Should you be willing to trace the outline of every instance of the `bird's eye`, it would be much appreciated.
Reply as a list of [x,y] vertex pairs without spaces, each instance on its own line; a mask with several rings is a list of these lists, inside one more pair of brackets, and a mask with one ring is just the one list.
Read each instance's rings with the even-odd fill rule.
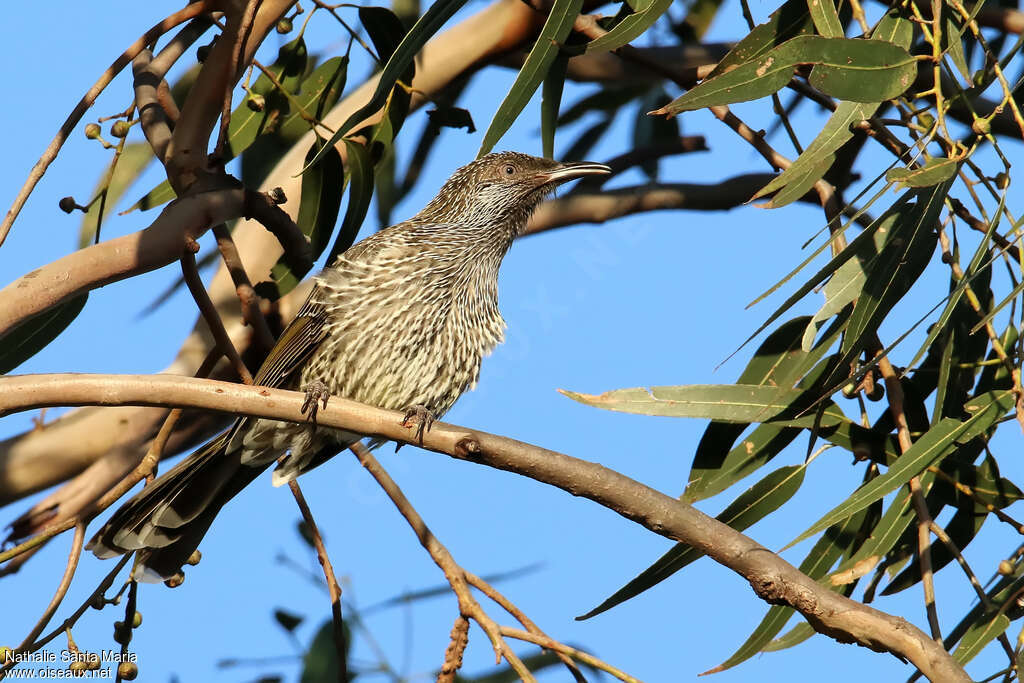
[[512,175],[516,172],[516,168],[512,165],[511,164],[505,166],[504,171],[506,175]]

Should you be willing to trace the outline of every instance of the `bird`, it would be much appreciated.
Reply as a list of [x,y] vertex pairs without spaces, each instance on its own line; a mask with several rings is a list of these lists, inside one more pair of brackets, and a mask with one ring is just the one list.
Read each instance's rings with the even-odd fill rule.
[[86,545],[101,559],[136,551],[146,576],[154,580],[177,576],[196,550],[220,509],[276,461],[271,483],[279,487],[365,437],[357,433],[316,425],[317,403],[336,396],[406,413],[405,426],[416,420],[419,434],[447,412],[464,392],[476,386],[483,358],[503,340],[506,324],[498,309],[498,275],[501,262],[537,205],[563,183],[585,176],[610,174],[610,167],[592,162],[562,163],[517,152],[500,152],[485,155],[456,170],[430,202],[412,218],[383,229],[354,244],[318,275],[307,299],[276,342],[254,378],[254,384],[304,391],[306,424],[240,415],[228,429],[176,464],[122,505]]

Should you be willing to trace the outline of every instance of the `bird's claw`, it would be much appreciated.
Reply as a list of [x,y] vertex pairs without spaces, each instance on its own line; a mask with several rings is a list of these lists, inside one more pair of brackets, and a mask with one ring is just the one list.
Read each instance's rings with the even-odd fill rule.
[[322,402],[323,407],[326,408],[330,394],[328,387],[321,380],[315,380],[305,387],[305,399],[301,407],[301,414],[308,414],[309,421],[315,426],[316,424],[316,418],[319,408],[318,402]]
[[402,427],[411,427],[416,425],[416,438],[422,446],[424,432],[429,431],[432,425],[435,421],[435,418],[428,408],[421,405],[418,405],[408,408],[401,423]]

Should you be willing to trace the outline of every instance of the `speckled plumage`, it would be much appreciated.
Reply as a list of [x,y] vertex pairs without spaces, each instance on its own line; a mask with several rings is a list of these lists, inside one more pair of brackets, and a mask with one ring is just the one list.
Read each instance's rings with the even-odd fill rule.
[[[503,340],[505,323],[498,309],[498,273],[501,261],[537,203],[560,183],[583,175],[608,172],[606,167],[591,163],[563,164],[507,151],[485,156],[457,170],[428,205],[413,218],[378,232],[350,248],[316,278],[314,289],[257,374],[255,383],[302,390],[316,382],[323,383],[331,394],[394,410],[422,407],[439,418],[478,380],[482,358]],[[175,572],[195,549],[219,508],[282,454],[289,454],[273,473],[275,486],[286,482],[361,438],[357,433],[259,418],[241,418],[227,431],[185,459],[119,509],[90,544],[97,556],[107,557],[131,550],[146,551],[145,563],[163,577]]]

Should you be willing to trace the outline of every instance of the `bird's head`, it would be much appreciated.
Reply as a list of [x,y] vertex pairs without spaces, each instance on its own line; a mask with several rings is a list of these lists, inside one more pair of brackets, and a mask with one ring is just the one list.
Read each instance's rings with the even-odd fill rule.
[[437,223],[456,223],[464,225],[497,225],[517,232],[522,229],[534,208],[560,184],[587,175],[601,175],[610,173],[611,169],[605,165],[592,162],[575,162],[563,163],[514,152],[501,152],[486,155],[458,169],[443,186],[436,197],[417,216],[418,220]]

